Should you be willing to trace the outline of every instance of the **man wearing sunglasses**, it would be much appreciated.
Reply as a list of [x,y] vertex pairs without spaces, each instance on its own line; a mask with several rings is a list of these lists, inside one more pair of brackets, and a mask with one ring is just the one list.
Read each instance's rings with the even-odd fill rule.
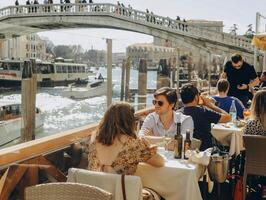
[[193,122],[192,118],[174,110],[177,100],[177,95],[175,90],[168,87],[163,87],[159,89],[154,93],[154,98],[153,103],[155,107],[155,112],[149,114],[145,119],[142,126],[140,131],[140,135],[161,136],[168,136],[173,137],[176,133],[177,123],[181,121],[181,133],[184,134],[187,129],[193,130],[194,128]]
[[[183,86],[182,86],[180,94],[184,107],[180,109],[181,112],[192,117],[194,122],[194,128],[193,137],[202,141],[201,145],[200,150],[204,150],[212,146],[211,123],[225,123],[231,121],[231,115],[226,112],[215,105],[212,99],[199,95],[198,89],[192,84],[189,83]],[[199,105],[199,101],[201,97],[203,102],[201,107]]]

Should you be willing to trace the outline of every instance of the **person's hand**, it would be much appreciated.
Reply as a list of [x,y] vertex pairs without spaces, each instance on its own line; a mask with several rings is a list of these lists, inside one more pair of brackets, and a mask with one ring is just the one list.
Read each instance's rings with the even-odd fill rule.
[[158,146],[153,144],[151,146],[150,144],[150,149],[153,151],[157,152]]
[[249,88],[248,85],[249,84],[244,84],[240,85],[237,85],[237,88],[240,90],[245,90]]
[[147,136],[153,136],[154,135],[152,129],[150,128],[146,128],[144,131],[144,135]]
[[208,107],[213,106],[215,104],[215,100],[212,98],[207,96],[203,96],[202,94],[201,98],[203,102],[203,106],[204,105]]

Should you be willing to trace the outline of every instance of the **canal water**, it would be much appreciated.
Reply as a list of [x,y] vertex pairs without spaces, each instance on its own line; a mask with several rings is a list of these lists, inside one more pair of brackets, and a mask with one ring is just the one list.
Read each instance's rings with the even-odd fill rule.
[[[78,127],[99,121],[102,117],[106,109],[106,96],[101,96],[83,100],[75,100],[67,98],[61,96],[60,93],[63,90],[59,88],[38,88],[37,96],[36,101],[36,106],[41,109],[44,114],[44,125],[36,134],[36,139],[45,136],[50,135],[74,128]],[[121,68],[114,68],[112,72],[113,72],[113,81],[114,85],[113,90],[113,101],[120,101],[121,72]],[[152,89],[156,88],[156,81],[157,75],[156,71],[149,71],[147,75],[147,87]],[[6,99],[20,101],[21,97],[20,91],[16,92],[12,92],[0,93],[0,99]],[[138,71],[131,68],[130,88],[134,89],[138,88]],[[147,94],[147,105],[151,105],[152,98],[152,94]],[[98,72],[100,72],[106,78],[106,68],[100,68]],[[137,106],[137,99],[133,103],[134,106]]]

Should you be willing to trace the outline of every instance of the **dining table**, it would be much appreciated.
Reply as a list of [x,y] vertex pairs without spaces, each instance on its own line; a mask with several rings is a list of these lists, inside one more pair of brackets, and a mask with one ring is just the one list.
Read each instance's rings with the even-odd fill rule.
[[242,150],[244,150],[243,139],[243,127],[237,127],[234,123],[230,122],[231,123],[223,123],[213,124],[212,127],[211,132],[214,138],[219,141],[222,145],[230,147],[229,148],[229,155],[239,155]]
[[158,148],[158,152],[165,157],[165,166],[161,167],[155,167],[150,165],[146,163],[141,163],[139,164],[135,175],[139,176],[141,178],[143,186],[154,190],[161,196],[166,200],[201,200],[202,198],[198,183],[199,178],[201,177],[205,170],[205,167],[195,163],[191,163],[187,160],[183,159],[174,159],[173,152],[167,151],[162,148]]

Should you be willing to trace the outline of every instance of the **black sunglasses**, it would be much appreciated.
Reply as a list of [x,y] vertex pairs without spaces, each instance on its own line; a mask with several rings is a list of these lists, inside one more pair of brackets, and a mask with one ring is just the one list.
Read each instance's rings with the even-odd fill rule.
[[162,101],[153,100],[152,102],[154,106],[155,105],[156,105],[157,102],[160,107],[163,106],[164,102]]

